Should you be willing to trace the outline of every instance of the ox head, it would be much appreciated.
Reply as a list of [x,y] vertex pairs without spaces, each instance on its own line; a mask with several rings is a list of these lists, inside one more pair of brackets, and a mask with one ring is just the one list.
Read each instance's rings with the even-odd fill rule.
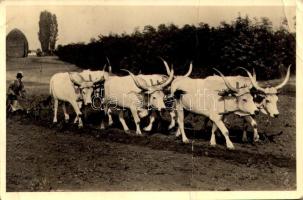
[[137,87],[141,89],[145,96],[146,95],[147,96],[148,106],[156,109],[160,111],[161,111],[166,108],[165,105],[164,101],[165,95],[163,91],[165,87],[166,87],[172,82],[174,75],[174,70],[172,69],[167,80],[161,83],[159,83],[155,85],[149,85],[145,80],[138,77],[137,77],[133,74],[127,70],[123,70],[123,71],[127,71],[129,73]]
[[[75,76],[70,76],[70,78],[73,83],[74,84],[78,86],[80,90],[81,96],[84,102],[84,105],[87,105],[92,103],[92,98],[91,98],[93,91],[94,82],[90,81],[86,81],[80,74],[78,74],[78,78],[73,77]],[[91,75],[90,78],[91,80]]]
[[258,95],[259,95],[263,97],[263,99],[258,106],[260,108],[261,112],[270,116],[271,117],[277,117],[279,116],[279,112],[277,106],[279,90],[286,85],[290,77],[290,70],[291,64],[288,68],[286,76],[283,82],[276,86],[268,86],[264,88],[260,87],[257,82],[255,76],[256,78],[255,74],[253,75],[247,70],[244,68],[241,69],[245,70],[249,77],[251,81],[253,86],[255,87],[258,92],[257,96]]
[[83,71],[79,73],[83,78],[85,81],[94,82],[94,84],[98,84],[98,83],[102,82],[107,79],[109,75],[108,72],[105,71],[106,64],[105,64],[102,71],[100,70],[95,71],[87,70],[83,70]]
[[218,72],[224,81],[225,84],[230,91],[230,95],[231,94],[235,97],[237,101],[236,101],[238,109],[246,113],[248,113],[252,115],[258,114],[259,112],[259,111],[253,100],[253,96],[250,93],[250,89],[249,87],[237,88],[233,87],[228,81],[222,73],[218,70],[214,68],[214,70]]

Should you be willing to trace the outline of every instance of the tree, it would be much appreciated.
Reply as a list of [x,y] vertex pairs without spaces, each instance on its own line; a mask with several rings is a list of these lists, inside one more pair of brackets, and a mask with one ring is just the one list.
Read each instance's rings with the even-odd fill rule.
[[53,15],[48,11],[44,10],[46,11],[41,12],[40,15],[39,26],[39,30],[38,34],[41,45],[42,52],[48,54],[54,50],[55,48],[55,44],[57,39],[58,33],[58,28],[56,16],[55,14]]
[[52,53],[55,49],[55,45],[57,40],[58,32],[58,28],[57,19],[55,14],[53,14],[52,17],[51,29],[50,42],[50,50]]

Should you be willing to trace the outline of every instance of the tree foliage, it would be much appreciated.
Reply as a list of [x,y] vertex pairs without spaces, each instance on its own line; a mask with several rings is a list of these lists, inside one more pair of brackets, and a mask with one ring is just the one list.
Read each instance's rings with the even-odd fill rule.
[[58,27],[56,15],[51,13],[50,12],[45,10],[46,11],[41,12],[40,15],[39,26],[39,30],[38,34],[39,40],[41,44],[41,48],[44,54],[48,54],[54,51],[55,49],[55,45],[57,40],[58,34]]
[[264,79],[279,78],[284,73],[287,66],[292,63],[292,74],[295,70],[295,34],[290,32],[283,26],[276,30],[273,29],[271,21],[267,18],[255,19],[252,20],[247,17],[239,17],[230,23],[222,22],[218,27],[211,27],[203,22],[196,26],[192,25],[186,25],[180,28],[173,24],[166,25],[161,23],[158,27],[149,26],[145,26],[143,30],[136,29],[132,34],[111,34],[107,36],[101,35],[96,39],[92,39],[90,43],[86,44],[71,44],[63,46],[59,46],[56,53],[62,60],[73,63],[83,68],[100,69],[106,62],[106,57],[110,58],[114,73],[121,73],[120,69],[125,68],[137,73],[141,70],[144,73],[165,73],[162,61],[157,57],[161,56],[174,66],[175,73],[181,75],[185,73],[191,60],[194,66],[192,77],[204,77],[213,74],[213,67],[217,68],[226,74],[239,74],[234,69],[238,67],[244,67],[249,70],[256,69],[259,78]]

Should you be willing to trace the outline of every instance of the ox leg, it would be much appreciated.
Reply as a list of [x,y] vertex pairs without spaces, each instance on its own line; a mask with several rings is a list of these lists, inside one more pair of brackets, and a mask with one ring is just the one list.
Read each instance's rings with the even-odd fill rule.
[[69,114],[67,112],[66,108],[66,104],[64,101],[62,104],[63,113],[64,111],[65,122],[68,123],[69,119]]
[[[78,101],[77,104],[79,109],[83,108],[82,107],[83,102],[82,101]],[[74,124],[75,124],[79,121],[79,117],[77,115],[74,120]]]
[[[105,114],[101,116],[101,121],[100,128],[101,130],[105,129],[105,127],[104,120],[106,116],[110,116],[109,113],[110,109],[105,105],[104,106],[103,113]],[[102,109],[101,110],[102,112]]]
[[112,113],[111,109],[109,108],[107,112],[108,118],[108,126],[112,126],[113,122],[113,121],[111,113]]
[[[81,110],[82,106],[82,101],[79,101],[77,102],[79,110]],[[75,124],[79,121],[79,117],[77,115],[74,120],[74,124]]]
[[76,102],[71,101],[73,102],[70,102],[72,106],[76,113],[76,119],[77,117],[79,121],[78,126],[80,128],[84,127],[83,126],[83,123],[81,117],[82,114],[79,108],[79,104],[75,101]]
[[176,114],[174,110],[170,112],[171,120],[171,122],[168,128],[168,130],[173,129],[171,128],[175,127],[176,119],[175,120]]
[[144,128],[142,129],[145,131],[151,131],[152,127],[156,117],[156,112],[152,111],[151,115],[150,116],[150,121],[148,125],[149,126],[147,126]]
[[259,140],[259,135],[257,129],[257,124],[255,120],[252,116],[246,116],[244,117],[247,122],[253,127],[254,138],[254,142],[260,141]]
[[242,142],[247,142],[248,141],[247,137],[247,133],[248,125],[246,122],[247,121],[244,117],[244,124],[242,138]]
[[119,120],[121,123],[125,132],[128,133],[129,133],[129,129],[125,121],[123,114],[123,110],[122,110],[120,111],[119,112]]
[[77,123],[79,119],[77,115],[74,120],[74,124],[76,124]]
[[105,126],[103,118],[101,121],[100,129],[103,130],[105,129]]
[[176,137],[178,137],[182,134],[181,133],[179,126],[175,134]]
[[184,111],[182,106],[179,101],[176,106],[177,112],[177,121],[179,128],[178,128],[179,130],[177,131],[180,131],[182,136],[182,139],[183,143],[189,143],[189,141],[187,137],[186,136],[184,129]]
[[214,123],[213,123],[211,132],[211,136],[210,145],[212,146],[216,146],[216,137],[215,133],[218,128],[216,124]]
[[138,135],[142,135],[142,133],[140,127],[140,119],[138,115],[138,110],[135,108],[130,108],[131,112],[135,122],[136,126],[136,134]]
[[58,105],[58,99],[54,99],[54,114],[53,123],[57,123],[57,119]]
[[225,138],[226,142],[226,145],[228,149],[234,149],[234,146],[229,137],[229,132],[225,125],[224,124],[222,120],[223,119],[219,117],[219,120],[218,118],[214,120],[212,119],[214,123],[215,123],[222,133]]

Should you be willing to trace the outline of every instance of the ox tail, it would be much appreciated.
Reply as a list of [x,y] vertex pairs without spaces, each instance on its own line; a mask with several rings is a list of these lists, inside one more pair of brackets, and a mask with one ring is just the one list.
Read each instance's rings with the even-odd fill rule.
[[181,99],[182,95],[184,95],[186,92],[182,90],[176,89],[178,90],[174,91],[173,96],[174,94],[174,98],[178,100]]
[[53,86],[52,82],[53,82],[51,78],[49,88],[49,94],[52,95],[52,84]]

